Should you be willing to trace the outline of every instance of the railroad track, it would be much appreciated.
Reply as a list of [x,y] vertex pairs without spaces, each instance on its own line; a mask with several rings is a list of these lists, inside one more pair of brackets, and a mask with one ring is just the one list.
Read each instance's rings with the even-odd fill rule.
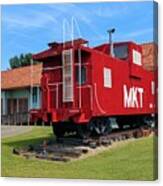
[[93,137],[86,139],[80,139],[74,136],[69,136],[62,138],[58,138],[57,140],[53,141],[49,141],[45,140],[39,145],[33,145],[29,144],[29,146],[24,148],[18,149],[13,148],[13,153],[24,157],[28,159],[33,158],[43,159],[47,160],[56,161],[67,162],[78,158],[85,154],[87,154],[91,151],[95,151],[97,148],[102,146],[106,147],[110,146],[114,143],[120,141],[124,141],[133,138],[138,138],[145,137],[149,136],[152,132],[157,135],[157,130],[155,130],[148,128],[147,129],[143,128],[139,128],[137,129],[124,130],[122,131],[117,130],[108,135],[99,137]]

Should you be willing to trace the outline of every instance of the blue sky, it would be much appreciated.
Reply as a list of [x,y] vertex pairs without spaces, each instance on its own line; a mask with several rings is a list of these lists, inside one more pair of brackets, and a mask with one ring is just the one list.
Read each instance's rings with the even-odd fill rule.
[[76,3],[48,4],[8,5],[2,5],[2,62],[1,66],[2,70],[9,68],[9,59],[12,57],[21,53],[36,53],[47,48],[47,43],[54,41],[63,41],[63,22],[67,23],[65,38],[67,39],[71,39],[71,32],[70,27],[67,22],[70,23],[73,16],[74,24],[74,38],[82,37],[90,41],[90,46],[94,46],[108,41],[108,35],[106,32],[107,29],[113,27],[117,29],[114,35],[114,41],[122,41],[131,40],[139,43],[148,42],[153,40],[153,5],[152,1],[147,1],[143,2],[119,2],[97,3]]

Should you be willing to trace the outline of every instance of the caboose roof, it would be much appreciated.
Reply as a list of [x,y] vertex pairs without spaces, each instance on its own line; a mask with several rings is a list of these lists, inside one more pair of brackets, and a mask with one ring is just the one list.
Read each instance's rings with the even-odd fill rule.
[[[48,45],[50,48],[34,55],[33,54],[33,59],[36,60],[41,61],[45,61],[45,59],[59,55],[61,55],[61,54],[64,48],[65,49],[72,48],[73,46],[73,49],[77,49],[79,48],[83,51],[90,53],[93,51],[97,51],[105,53],[107,53],[109,48],[109,44],[107,43],[102,44],[94,47],[93,48],[89,47],[85,47],[87,46],[83,45],[88,43],[88,41],[81,38],[73,40],[73,44],[72,46],[72,41],[68,41],[64,43],[53,42],[48,44]],[[144,68],[150,70],[155,69],[157,64],[156,63],[157,59],[156,58],[157,49],[156,44],[152,43],[144,43],[146,44],[141,44],[142,48],[143,58],[143,64]],[[126,41],[128,42],[114,42],[114,45],[131,44],[137,44],[131,41]]]
[[72,46],[72,42],[74,46],[75,45],[87,44],[88,42],[88,41],[82,38],[77,38],[79,39],[70,40],[72,41],[67,41],[63,43],[64,42],[54,42],[48,43],[48,46],[51,47],[55,48],[62,47],[67,47]]
[[[64,43],[60,43],[56,42],[48,43],[48,45],[50,48],[34,55],[33,54],[33,59],[35,60],[42,61],[47,58],[52,57],[59,55],[61,55],[61,53],[63,50],[64,49],[68,49],[73,47],[75,49],[79,48],[84,51],[88,52],[92,52],[94,50],[98,50],[99,52],[100,48],[104,47],[104,48],[108,47],[108,45],[107,43],[97,46],[93,48],[87,47],[82,45],[89,43],[88,42],[88,41],[81,38],[78,39],[76,39],[72,41],[68,41]],[[115,43],[116,45],[123,44],[127,44],[132,43],[134,42],[120,42],[119,43]]]
[[41,61],[47,58],[52,57],[59,55],[61,55],[61,54],[63,50],[64,49],[68,49],[73,47],[73,49],[81,48],[83,50],[87,52],[90,52],[91,49],[88,47],[83,46],[83,45],[88,43],[88,41],[81,38],[77,39],[76,39],[72,41],[68,41],[64,43],[56,43],[58,42],[49,43],[48,45],[50,48],[41,52],[37,54],[33,55],[33,59],[36,60]]
[[[64,49],[56,50],[53,48],[51,48],[49,49],[39,53],[32,56],[34,60],[40,61],[44,61],[46,58],[53,57],[59,55],[61,55],[63,50]],[[80,48],[82,51],[89,52],[89,54],[92,50],[91,48],[82,46],[77,46],[79,47],[74,47],[72,48],[76,50]],[[71,48],[73,47],[68,47]]]
[[[109,48],[107,47],[111,45],[107,43],[105,43],[94,47],[92,47],[96,50],[99,50],[103,48]],[[133,44],[137,44],[131,41],[126,41],[124,42],[114,42],[113,45],[125,45],[128,44],[126,45]]]
[[73,48],[78,47],[82,45],[87,44],[88,42],[87,40],[80,38],[76,39],[70,41],[67,41],[63,43],[64,42],[54,42],[48,43],[48,45],[50,48],[37,54],[33,55],[33,59],[36,60],[40,61],[46,58],[58,55],[60,55],[63,49]]

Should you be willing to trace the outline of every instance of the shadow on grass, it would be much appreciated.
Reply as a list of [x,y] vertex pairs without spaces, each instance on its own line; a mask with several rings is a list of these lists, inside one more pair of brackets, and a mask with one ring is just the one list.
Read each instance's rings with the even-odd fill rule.
[[16,148],[29,146],[30,145],[36,145],[43,144],[43,143],[46,139],[48,143],[49,141],[51,142],[55,141],[55,139],[54,135],[50,134],[45,137],[34,137],[30,139],[24,139],[15,141],[11,142],[13,141],[7,142],[2,142],[2,144],[7,145],[7,146]]

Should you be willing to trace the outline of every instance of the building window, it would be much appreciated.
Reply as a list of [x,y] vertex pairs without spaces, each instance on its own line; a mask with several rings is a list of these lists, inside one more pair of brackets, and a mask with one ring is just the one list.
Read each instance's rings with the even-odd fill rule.
[[33,103],[37,103],[37,87],[33,87],[32,96],[32,101]]
[[13,114],[17,112],[17,100],[15,99],[10,98],[8,99],[7,100],[7,113],[9,114]]
[[18,98],[18,103],[19,113],[23,113],[28,112],[28,99],[26,98],[20,98],[19,100]]
[[111,69],[109,68],[104,68],[104,73],[103,71],[104,75],[104,87],[109,88],[113,87],[112,86],[112,76]]
[[80,80],[80,76],[79,78],[80,74],[79,73],[80,67],[78,66],[76,70],[76,80],[79,85],[83,85],[86,81],[86,67],[85,66],[81,66],[81,82]]
[[135,50],[133,50],[133,63],[140,66],[142,65],[141,58],[141,53]]

